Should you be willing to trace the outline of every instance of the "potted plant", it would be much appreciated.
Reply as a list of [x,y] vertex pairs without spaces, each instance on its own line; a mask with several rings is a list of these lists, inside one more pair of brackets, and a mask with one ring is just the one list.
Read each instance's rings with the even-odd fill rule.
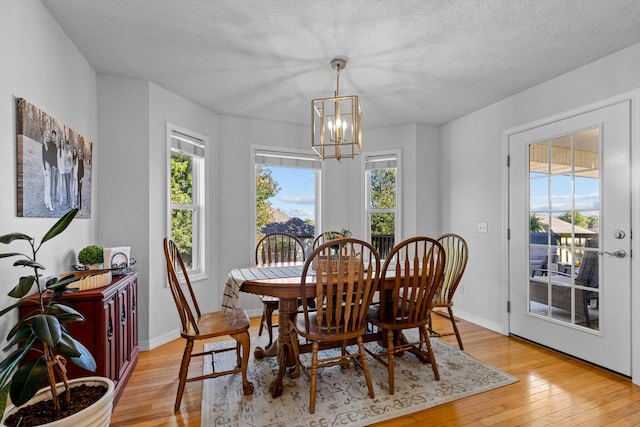
[[78,261],[82,264],[90,269],[100,269],[101,264],[103,264],[104,260],[103,248],[99,246],[93,245],[89,245],[81,250],[78,254]]
[[[0,391],[8,391],[12,402],[5,412],[4,405],[0,406],[0,413],[4,412],[3,425],[13,425],[10,416],[34,400],[50,399],[49,412],[53,419],[68,417],[50,425],[79,425],[79,417],[83,425],[103,425],[108,426],[112,408],[114,385],[108,378],[92,377],[68,381],[65,366],[67,358],[77,365],[91,372],[96,370],[95,360],[86,347],[71,336],[66,325],[72,322],[82,322],[86,319],[82,314],[60,299],[65,293],[77,290],[72,287],[73,283],[83,277],[71,274],[62,277],[56,276],[45,279],[41,273],[46,268],[37,261],[36,257],[43,244],[64,231],[76,215],[79,209],[72,209],[57,221],[47,232],[38,245],[33,237],[20,233],[13,233],[0,236],[0,243],[7,244],[17,241],[27,242],[31,248],[31,255],[18,252],[2,253],[0,258],[18,258],[12,265],[32,270],[31,274],[20,277],[18,284],[7,294],[18,301],[0,311],[0,317],[24,306],[34,309],[19,317],[17,322],[9,331],[6,338],[8,344],[5,351],[15,348],[0,364]],[[92,384],[98,383],[103,396],[86,410],[91,412],[98,407],[100,413],[93,415],[85,412],[67,416],[66,412],[76,394],[87,387],[75,387],[80,380],[88,380]],[[49,387],[40,389],[47,382]],[[27,425],[27,421],[23,420],[21,425]],[[56,385],[56,376],[61,382]],[[30,294],[35,285],[35,293]]]

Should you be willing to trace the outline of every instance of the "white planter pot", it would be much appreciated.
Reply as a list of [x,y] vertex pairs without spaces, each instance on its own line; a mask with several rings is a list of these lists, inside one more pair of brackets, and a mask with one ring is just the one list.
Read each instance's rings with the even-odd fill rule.
[[[98,426],[109,427],[112,410],[115,386],[113,382],[109,378],[94,376],[96,377],[86,377],[69,380],[70,387],[80,384],[85,384],[89,386],[94,386],[103,385],[107,387],[107,392],[99,400],[89,407],[68,417],[46,424],[42,426],[57,427]],[[49,386],[39,390],[33,398],[23,406],[27,406],[36,402],[52,398]],[[2,426],[7,426],[4,422],[6,418],[18,410],[14,405],[7,405],[2,421]],[[64,388],[63,382],[56,385],[59,394],[63,392]]]

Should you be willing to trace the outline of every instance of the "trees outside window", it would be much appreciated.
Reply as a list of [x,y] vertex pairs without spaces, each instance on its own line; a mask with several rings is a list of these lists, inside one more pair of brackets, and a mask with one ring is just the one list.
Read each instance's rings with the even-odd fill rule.
[[180,251],[189,272],[194,275],[204,274],[204,221],[205,217],[204,202],[204,181],[206,138],[174,125],[167,124],[167,132],[170,150],[169,161],[169,204],[170,208],[169,217],[169,235]]
[[366,218],[368,237],[383,259],[386,255],[396,242],[396,236],[400,236],[399,211],[400,204],[399,195],[399,151],[387,152],[368,155],[364,159],[366,206]]

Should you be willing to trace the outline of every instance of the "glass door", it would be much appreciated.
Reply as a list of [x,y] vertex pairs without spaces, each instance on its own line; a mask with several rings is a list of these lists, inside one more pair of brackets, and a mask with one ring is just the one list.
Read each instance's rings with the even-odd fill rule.
[[624,102],[509,135],[509,150],[511,164],[509,174],[509,225],[510,229],[509,254],[510,332],[629,376],[631,363],[630,334],[630,228],[629,103]]

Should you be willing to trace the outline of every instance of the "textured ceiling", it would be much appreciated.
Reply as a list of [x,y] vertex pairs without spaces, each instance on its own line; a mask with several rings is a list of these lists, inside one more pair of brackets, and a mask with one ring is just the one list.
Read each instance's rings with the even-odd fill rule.
[[335,89],[335,72],[328,66],[332,57],[348,58],[347,68],[341,73],[340,93],[360,96],[365,128],[407,123],[442,124],[631,45],[640,42],[640,0],[315,0],[42,0],[44,4],[95,71],[148,80],[218,113],[310,125],[310,99],[330,97]]

